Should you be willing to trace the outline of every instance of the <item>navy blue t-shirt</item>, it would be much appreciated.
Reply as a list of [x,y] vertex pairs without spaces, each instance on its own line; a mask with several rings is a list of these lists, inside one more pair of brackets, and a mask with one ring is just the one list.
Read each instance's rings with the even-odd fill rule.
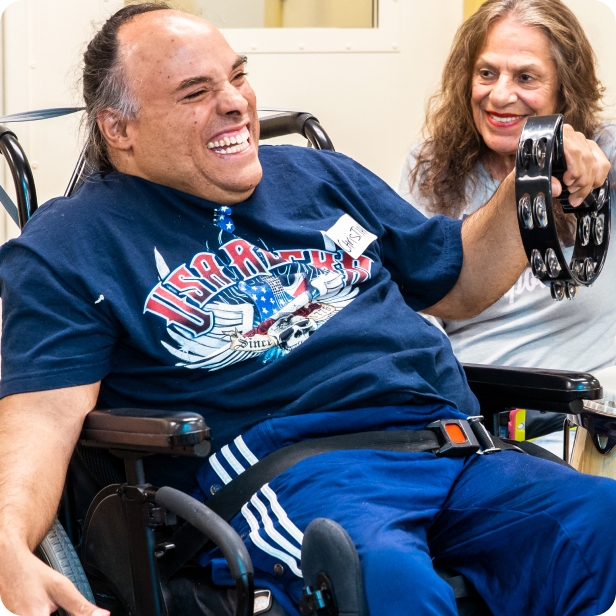
[[[136,177],[117,173],[91,177],[71,198],[59,198],[42,205],[19,237],[0,248],[0,292],[3,310],[0,396],[101,382],[99,406],[200,411],[212,429],[215,450],[263,419],[322,411],[338,411],[386,405],[412,405],[430,421],[439,402],[449,404],[466,413],[476,413],[478,405],[444,335],[415,312],[437,303],[457,281],[462,262],[460,222],[442,217],[424,218],[374,175],[343,155],[287,146],[261,146],[263,179],[249,199],[232,207],[233,234],[213,224],[217,204]],[[355,260],[324,234],[346,213],[378,238]]]

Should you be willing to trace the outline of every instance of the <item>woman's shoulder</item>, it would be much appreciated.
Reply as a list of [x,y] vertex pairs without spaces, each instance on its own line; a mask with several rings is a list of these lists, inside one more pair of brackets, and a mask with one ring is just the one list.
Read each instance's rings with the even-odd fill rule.
[[610,161],[614,161],[616,158],[616,122],[607,122],[600,125],[598,130],[593,138],[604,152]]
[[418,163],[418,159],[422,149],[425,145],[425,141],[421,141],[411,147],[407,154],[400,179],[398,190],[399,195],[411,204],[425,215],[430,215],[427,210],[427,204],[422,197],[418,188],[417,181],[411,186],[410,177]]
[[[435,212],[431,211],[431,202],[421,192],[419,188],[421,177],[411,187],[410,176],[416,170],[422,151],[427,144],[426,140],[414,144],[408,152],[400,180],[398,193],[406,200],[425,215],[429,217],[434,216]],[[469,215],[475,211],[491,198],[499,184],[491,178],[483,166],[478,162],[467,178],[465,191],[467,205],[461,213],[460,218]]]
[[421,155],[427,144],[427,140],[423,140],[418,142],[411,146],[407,153],[406,159],[405,161],[403,174],[402,181],[404,180],[404,175],[409,173],[414,170],[419,162],[420,155]]

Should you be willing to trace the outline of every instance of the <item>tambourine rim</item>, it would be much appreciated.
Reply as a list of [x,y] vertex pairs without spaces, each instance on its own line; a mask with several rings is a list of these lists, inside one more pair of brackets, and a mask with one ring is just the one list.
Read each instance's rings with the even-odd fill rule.
[[[591,255],[595,264],[594,274],[590,279],[582,278],[570,268],[570,264],[565,258],[556,227],[554,209],[556,200],[552,196],[551,179],[556,156],[563,155],[562,146],[563,116],[559,114],[548,116],[534,116],[527,118],[520,136],[516,156],[516,175],[515,179],[516,213],[522,242],[534,276],[544,284],[561,283],[562,292],[569,296],[568,283],[577,286],[592,286],[602,271],[606,260],[611,232],[611,190],[608,182],[606,199],[600,209],[595,212],[583,214],[595,218],[602,213],[604,222],[603,241]],[[544,194],[547,217],[547,224],[543,226],[537,224],[535,200],[539,194]],[[532,160],[538,143],[543,139],[547,141],[549,154],[541,168]],[[560,269],[556,277],[550,274],[545,255],[550,248],[554,250]],[[529,227],[524,223],[521,201],[527,194],[530,200],[530,214],[533,224]],[[533,264],[533,250],[538,250],[546,270],[544,276],[537,276]],[[573,247],[573,254],[588,244],[579,246],[579,236],[580,215],[576,215],[575,237]],[[541,130],[550,131],[540,137],[536,135],[530,136],[528,130],[528,122],[538,124],[529,129],[536,132]],[[533,190],[534,198],[529,189],[534,187],[528,182],[539,183],[547,180],[547,185],[540,190]],[[524,150],[529,140],[533,142],[528,155],[529,159],[526,165]],[[543,237],[542,241],[537,240],[537,228],[541,229]],[[590,242],[594,242],[594,238],[590,237]],[[531,175],[535,170],[538,175]]]

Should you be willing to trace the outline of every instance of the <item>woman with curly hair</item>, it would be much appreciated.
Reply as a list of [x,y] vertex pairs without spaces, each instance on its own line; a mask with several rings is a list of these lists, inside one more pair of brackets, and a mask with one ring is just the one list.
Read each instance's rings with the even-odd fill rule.
[[[401,179],[400,192],[409,202],[429,216],[440,214],[461,219],[482,207],[514,169],[517,146],[524,123],[529,116],[560,113],[574,129],[594,139],[612,162],[616,157],[616,125],[601,123],[603,88],[596,75],[594,52],[578,20],[561,0],[488,0],[458,30],[444,69],[440,89],[430,101],[424,127],[425,141],[411,150]],[[533,277],[530,267],[500,300],[476,317],[468,320],[441,322],[459,359],[463,362],[588,371],[594,371],[616,364],[616,314],[612,300],[616,284],[616,250],[612,248],[601,276],[592,288],[582,288],[574,302],[553,302],[549,287]],[[561,235],[571,232],[561,211],[556,221]],[[562,415],[553,415],[551,425],[538,427],[543,433],[562,424]],[[612,170],[612,201],[616,202]]]

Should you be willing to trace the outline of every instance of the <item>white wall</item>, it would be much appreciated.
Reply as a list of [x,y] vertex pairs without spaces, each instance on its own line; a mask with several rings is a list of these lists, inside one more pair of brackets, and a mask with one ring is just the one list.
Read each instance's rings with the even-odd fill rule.
[[[87,42],[95,31],[96,24],[123,5],[122,0],[20,0],[7,8],[2,20],[4,66],[3,77],[3,113],[8,113],[49,107],[79,105],[81,101],[76,84],[79,72],[79,61]],[[11,125],[31,162],[40,203],[63,193],[80,150],[77,138],[80,115],[37,122]],[[14,223],[4,213],[4,235],[8,237],[17,233]],[[10,175],[5,170],[3,186],[12,194]]]
[[599,67],[599,75],[607,89],[605,100],[608,105],[605,113],[612,119],[616,118],[616,55],[614,51],[614,42],[616,38],[616,17],[611,9],[601,1],[595,0],[563,0],[576,15],[580,21],[597,55]]
[[[338,150],[352,156],[392,184],[396,186],[407,148],[419,138],[426,99],[435,87],[454,32],[462,20],[462,0],[399,0],[400,6],[399,53],[252,54],[249,58],[250,79],[258,94],[259,103],[279,107],[308,109],[319,118],[330,134]],[[4,113],[38,108],[79,104],[79,94],[74,85],[77,78],[80,56],[94,29],[93,23],[100,22],[104,16],[122,5],[122,0],[20,0],[6,10],[4,18]],[[76,137],[78,117],[13,125],[33,164],[40,202],[63,193],[79,150]],[[616,62],[612,50],[616,34],[616,19],[607,6],[596,0],[566,0],[584,25],[598,53],[602,78],[609,87],[611,101],[616,90]],[[14,224],[2,216],[7,232],[0,227],[0,238],[13,232]]]

